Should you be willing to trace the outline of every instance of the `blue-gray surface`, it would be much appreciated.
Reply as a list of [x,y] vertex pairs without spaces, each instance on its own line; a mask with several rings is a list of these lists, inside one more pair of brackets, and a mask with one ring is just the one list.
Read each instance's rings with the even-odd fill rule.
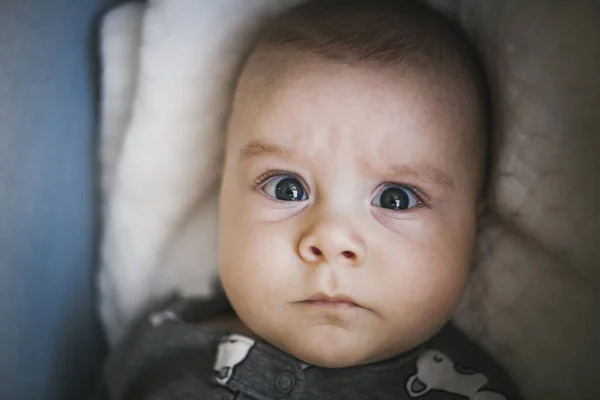
[[89,398],[84,394],[97,371],[102,350],[100,336],[93,312],[93,271],[96,222],[94,216],[94,120],[92,37],[96,18],[105,0],[0,0],[0,400],[59,400]]

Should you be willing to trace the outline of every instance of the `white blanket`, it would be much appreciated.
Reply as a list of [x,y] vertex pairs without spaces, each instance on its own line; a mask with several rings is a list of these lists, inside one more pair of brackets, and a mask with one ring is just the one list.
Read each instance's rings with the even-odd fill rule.
[[[584,2],[433,0],[429,2],[459,20],[479,45],[491,76],[495,109],[495,127],[490,212],[482,221],[477,250],[476,267],[469,287],[454,320],[505,364],[530,399],[600,399],[598,380],[600,365],[600,179],[595,175],[600,169],[600,30],[596,22],[600,3]],[[300,0],[151,0],[146,4],[127,4],[114,9],[103,18],[101,37],[102,67],[101,160],[104,224],[99,275],[100,313],[109,341],[114,344],[122,337],[132,319],[152,303],[175,290],[185,295],[211,295],[217,275],[216,225],[219,171],[222,154],[224,125],[235,77],[258,23],[267,16],[296,3]]]

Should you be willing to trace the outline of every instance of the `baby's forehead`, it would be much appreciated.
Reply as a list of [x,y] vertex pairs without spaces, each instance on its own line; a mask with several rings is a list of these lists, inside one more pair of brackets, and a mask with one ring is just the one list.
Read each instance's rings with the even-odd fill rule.
[[[460,111],[469,110],[469,114],[484,119],[482,104],[476,82],[464,76],[456,76],[450,73],[433,73],[427,68],[407,64],[372,62],[368,61],[350,64],[333,61],[312,53],[283,47],[267,48],[258,47],[252,52],[243,69],[238,82],[236,100],[244,99],[245,106],[258,106],[264,101],[272,98],[281,91],[293,86],[295,81],[310,73],[326,75],[326,71],[335,76],[339,71],[355,71],[368,73],[371,78],[369,84],[360,88],[363,92],[353,93],[352,96],[360,96],[387,87],[391,87],[400,81],[406,87],[413,82],[412,89],[419,87],[422,99],[428,98],[430,105],[438,107],[456,107]],[[326,86],[322,89],[333,90],[333,87]],[[326,84],[327,80],[321,80],[320,85]],[[354,79],[348,73],[348,79]]]
[[[450,94],[450,89],[445,90],[433,80],[421,74],[377,65],[349,65],[332,63],[313,57],[300,58],[284,55],[275,62],[268,63],[263,60],[251,60],[245,69],[237,89],[234,110],[263,118],[278,113],[291,116],[307,108],[312,108],[313,116],[306,123],[314,121],[326,122],[329,114],[360,111],[368,121],[375,122],[379,118],[400,119],[405,109],[425,109],[429,117],[422,119],[421,123],[432,124],[438,122],[440,118],[456,119],[461,113],[465,114],[461,121],[467,123],[478,116],[476,103],[468,107],[464,103],[474,99]],[[398,123],[405,124],[415,119],[404,116]]]
[[239,138],[239,147],[259,140],[263,149],[274,144],[284,149],[280,154],[293,153],[296,159],[326,161],[330,158],[331,168],[336,168],[334,159],[346,154],[358,163],[363,163],[365,170],[381,170],[397,164],[414,165],[434,164],[439,160],[442,167],[476,158],[473,151],[476,114],[472,112],[459,116],[466,108],[439,96],[438,88],[419,76],[399,74],[395,70],[376,67],[339,65],[309,58],[299,63],[282,63],[271,71],[253,66],[239,85],[231,128]]
[[424,82],[406,77],[395,77],[393,72],[339,65],[314,65],[304,68],[299,68],[292,74],[282,78],[276,86],[263,87],[261,94],[255,89],[241,89],[246,92],[238,105],[237,128],[256,136],[265,135],[272,139],[281,139],[288,146],[302,146],[316,152],[325,147],[334,152],[336,143],[342,144],[347,140],[353,140],[358,146],[353,152],[372,150],[383,156],[390,152],[390,148],[410,148],[412,142],[445,142],[452,130],[455,135],[467,130],[456,127],[465,121],[456,117],[456,113],[451,104],[438,101],[435,94]]

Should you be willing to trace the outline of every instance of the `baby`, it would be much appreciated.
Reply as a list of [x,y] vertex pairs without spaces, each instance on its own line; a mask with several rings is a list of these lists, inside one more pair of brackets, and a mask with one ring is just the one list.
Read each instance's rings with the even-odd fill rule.
[[181,300],[149,315],[111,356],[107,364],[104,397],[111,400],[154,399],[510,399],[520,398],[507,376],[493,360],[448,323],[468,281],[483,185],[488,116],[484,79],[460,31],[424,6],[401,0],[313,0],[299,6],[267,24],[241,73],[229,121],[220,208],[220,270],[224,296],[209,300]]

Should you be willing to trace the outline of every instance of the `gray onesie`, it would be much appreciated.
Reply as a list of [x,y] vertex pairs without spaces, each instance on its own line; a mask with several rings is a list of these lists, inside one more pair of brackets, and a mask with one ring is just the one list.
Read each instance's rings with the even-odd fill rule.
[[264,342],[255,341],[245,336],[219,331],[199,325],[203,320],[233,312],[225,298],[220,298],[209,301],[175,301],[168,306],[148,314],[133,330],[129,338],[110,355],[105,367],[102,400],[182,400],[217,399],[221,400],[314,399],[357,399],[408,400],[465,399],[488,400],[521,399],[507,375],[494,360],[450,324],[445,327],[432,339],[420,346],[389,360],[368,365],[338,369],[329,369],[308,365]]

